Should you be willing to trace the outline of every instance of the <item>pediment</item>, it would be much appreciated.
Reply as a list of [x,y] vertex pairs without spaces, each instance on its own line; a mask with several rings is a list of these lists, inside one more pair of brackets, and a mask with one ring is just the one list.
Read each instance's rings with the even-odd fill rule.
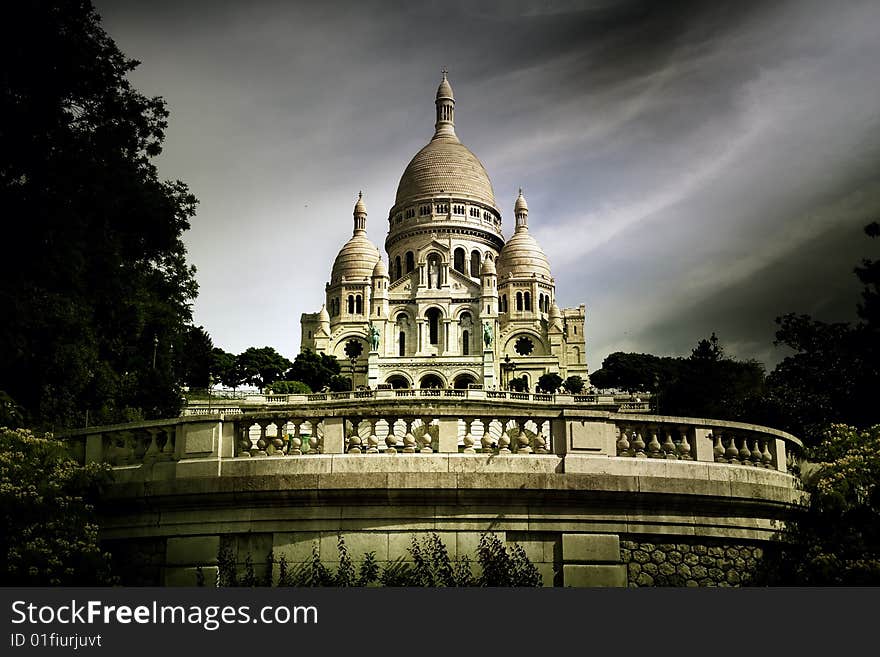
[[453,290],[466,290],[470,293],[474,293],[475,296],[479,296],[482,290],[481,283],[477,282],[472,278],[454,269],[450,268],[449,271],[449,283]]

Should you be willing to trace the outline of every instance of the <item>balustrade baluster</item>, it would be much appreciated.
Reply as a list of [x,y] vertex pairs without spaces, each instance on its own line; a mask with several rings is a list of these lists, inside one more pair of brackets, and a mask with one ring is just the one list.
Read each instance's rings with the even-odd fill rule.
[[293,433],[289,435],[288,444],[288,456],[298,456],[303,454],[302,447],[303,443],[300,430],[302,421],[290,420],[289,421],[293,428]]
[[144,462],[155,462],[158,458],[159,454],[159,450],[157,437],[160,430],[155,428],[148,428],[147,431],[150,437],[150,442],[144,455]]
[[352,427],[352,431],[348,438],[348,448],[347,452],[350,454],[358,454],[362,453],[361,446],[362,441],[359,435],[359,426],[361,421],[358,417],[354,419],[350,420]]
[[463,453],[474,454],[475,452],[474,445],[475,441],[472,432],[472,425],[475,418],[463,417],[465,433],[463,439]]
[[483,434],[481,439],[482,453],[494,453],[494,449],[492,445],[492,441],[490,433],[490,430],[492,419],[485,420],[481,419],[481,423],[483,427]]
[[283,423],[279,420],[275,420],[276,432],[276,436],[271,439],[267,453],[271,455],[278,454],[283,454],[284,448]]
[[404,420],[406,431],[404,438],[404,447],[402,452],[411,454],[416,452],[416,440],[412,430],[412,426],[416,420],[407,418]]
[[724,447],[722,443],[722,437],[720,432],[715,431],[713,432],[714,442],[713,450],[714,458],[715,462],[725,462],[725,451]]
[[738,462],[739,450],[736,444],[736,437],[732,434],[728,433],[729,439],[724,455],[727,462],[731,464]]
[[498,443],[499,450],[499,454],[511,454],[509,447],[511,440],[508,431],[507,425],[509,424],[510,420],[506,420],[502,422],[502,428]]
[[267,429],[269,422],[265,420],[257,420],[257,423],[260,428],[260,434],[256,444],[256,451],[252,450],[252,454],[255,456],[262,457],[267,456],[266,450],[268,446],[267,435]]
[[139,430],[131,433],[132,445],[132,464],[140,464],[144,462],[145,456],[147,449],[144,432]]
[[516,422],[517,440],[518,440],[517,453],[528,454],[532,453],[532,449],[526,426],[528,421],[521,420]]
[[681,440],[678,446],[679,457],[683,460],[692,460],[691,450],[691,446],[688,440],[688,427],[680,427]]
[[176,430],[176,426],[164,427],[163,432],[165,436],[165,440],[160,451],[159,460],[166,461],[174,460],[174,439]]
[[657,436],[657,430],[654,426],[649,428],[650,436],[650,440],[647,446],[647,451],[649,458],[664,458],[665,456],[664,452],[663,452]]
[[750,442],[751,446],[749,450],[749,456],[748,463],[754,466],[759,467],[761,462],[761,454],[758,448],[758,438],[752,438]]
[[247,421],[242,420],[238,425],[239,438],[238,439],[238,457],[251,457],[252,444],[250,440],[250,430],[251,424]]
[[319,425],[322,421],[320,417],[310,421],[312,441],[315,446],[315,454],[322,454],[324,449],[324,438],[323,433],[319,433]]
[[536,422],[536,434],[533,440],[533,449],[535,454],[545,454],[549,453],[545,436],[543,434],[543,429],[544,421]]
[[634,439],[632,443],[632,449],[636,458],[646,458],[645,448],[646,446],[641,434],[642,432],[641,428],[637,427],[634,430]]
[[388,432],[385,439],[386,446],[385,453],[388,454],[397,454],[396,444],[397,446],[397,439],[394,427],[396,420],[390,417],[385,419],[388,425]]
[[379,453],[378,444],[379,440],[376,434],[376,426],[378,423],[378,419],[371,419],[366,420],[370,428],[370,434],[368,438],[368,443],[367,454],[375,454]]
[[619,426],[620,436],[616,443],[617,456],[631,456],[630,443],[627,436],[627,427],[624,425]]
[[769,449],[769,440],[767,439],[762,440],[761,461],[763,467],[772,469],[773,467],[772,462],[773,458],[771,453]]
[[672,437],[672,432],[671,428],[667,427],[661,430],[665,433],[665,439],[661,446],[666,459],[672,459],[674,460],[678,458],[677,453],[677,449]]
[[748,464],[751,456],[751,452],[748,446],[747,440],[747,436],[742,436],[741,443],[739,447],[738,458],[740,463],[744,465]]
[[430,432],[431,422],[432,421],[430,417],[422,417],[423,431],[420,442],[419,453],[433,453],[432,444],[432,437]]

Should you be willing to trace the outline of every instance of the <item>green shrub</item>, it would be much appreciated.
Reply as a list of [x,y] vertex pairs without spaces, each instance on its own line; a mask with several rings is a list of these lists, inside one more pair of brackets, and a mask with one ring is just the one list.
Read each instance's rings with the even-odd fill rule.
[[[464,556],[451,559],[445,545],[435,532],[420,541],[414,536],[408,550],[412,562],[408,562],[400,558],[380,568],[373,552],[366,553],[357,572],[342,535],[338,537],[337,548],[339,565],[335,573],[321,562],[318,545],[314,544],[311,560],[292,569],[284,554],[276,561],[270,553],[269,562],[278,564],[277,586],[312,587],[316,586],[361,587],[375,585],[401,587],[455,587],[488,586],[536,587],[542,585],[542,578],[536,567],[529,560],[521,546],[515,545],[508,550],[500,539],[493,535],[483,534],[477,550],[477,560],[483,572],[477,577],[473,575],[470,558]],[[246,559],[244,576],[238,578],[234,556],[229,548],[222,548],[218,556],[218,586],[257,586],[250,557]]]

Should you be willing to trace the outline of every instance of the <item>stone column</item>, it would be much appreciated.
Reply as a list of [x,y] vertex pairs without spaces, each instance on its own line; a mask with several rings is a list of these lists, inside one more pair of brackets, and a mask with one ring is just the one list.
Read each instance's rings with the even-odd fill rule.
[[421,356],[424,352],[425,348],[425,337],[424,333],[425,321],[423,318],[417,318],[417,355]]

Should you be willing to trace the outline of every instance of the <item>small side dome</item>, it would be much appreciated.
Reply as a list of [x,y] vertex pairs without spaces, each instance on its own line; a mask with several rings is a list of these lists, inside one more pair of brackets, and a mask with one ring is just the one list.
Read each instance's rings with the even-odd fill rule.
[[322,305],[319,314],[319,321],[324,324],[325,322],[329,323],[330,319],[328,311],[326,309],[325,305]]
[[555,301],[551,304],[550,315],[550,319],[562,318],[561,312],[558,306]]
[[496,275],[496,269],[494,264],[491,258],[485,258],[482,263],[481,268],[481,275]]
[[387,269],[381,257],[376,263],[373,269],[372,275],[374,278],[379,277],[387,277],[388,275]]
[[505,243],[498,260],[498,266],[499,276],[503,278],[511,277],[530,278],[536,275],[539,279],[548,280],[552,279],[549,261],[534,238],[525,230],[518,231]]

